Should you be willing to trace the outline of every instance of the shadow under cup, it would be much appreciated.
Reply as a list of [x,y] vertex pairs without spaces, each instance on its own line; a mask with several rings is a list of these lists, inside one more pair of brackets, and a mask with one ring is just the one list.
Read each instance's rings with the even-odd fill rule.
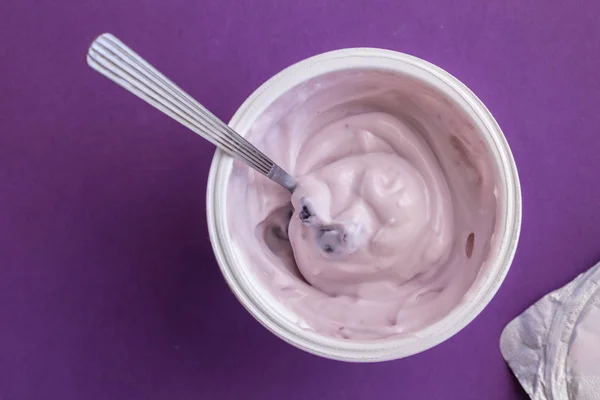
[[[402,358],[422,351],[444,341],[472,321],[489,302],[500,286],[512,262],[519,235],[521,216],[520,191],[517,172],[511,152],[500,129],[489,112],[477,97],[456,79],[437,67],[419,59],[399,53],[375,49],[348,49],[323,54],[301,62],[283,71],[264,84],[241,106],[229,125],[294,174],[291,157],[269,138],[278,135],[292,141],[302,132],[319,130],[339,118],[373,112],[390,115],[408,125],[431,150],[446,176],[455,219],[452,252],[459,261],[460,269],[446,268],[441,270],[442,280],[460,272],[462,278],[450,287],[432,295],[432,299],[411,311],[417,313],[434,310],[426,323],[412,326],[409,311],[402,316],[401,328],[393,321],[383,328],[380,337],[369,335],[350,336],[315,330],[311,323],[273,283],[293,279],[310,290],[314,290],[292,266],[283,267],[276,259],[292,255],[273,253],[265,236],[268,227],[257,231],[256,225],[239,218],[231,219],[233,209],[247,208],[249,204],[248,178],[255,184],[261,177],[256,177],[244,166],[218,151],[214,157],[208,184],[207,205],[209,229],[214,251],[224,276],[241,303],[266,327],[281,338],[302,349],[328,358],[364,362]],[[328,318],[324,307],[318,318]],[[473,216],[475,209],[484,210]]]

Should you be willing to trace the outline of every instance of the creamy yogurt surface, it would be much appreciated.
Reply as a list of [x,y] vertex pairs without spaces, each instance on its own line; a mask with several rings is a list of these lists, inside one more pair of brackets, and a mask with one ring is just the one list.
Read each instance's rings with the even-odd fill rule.
[[245,136],[299,181],[293,194],[240,163],[235,162],[227,193],[229,230],[239,254],[276,301],[288,309],[302,326],[327,336],[351,339],[378,339],[414,333],[444,317],[464,300],[480,271],[484,269],[496,218],[495,178],[490,155],[473,122],[440,93],[415,79],[381,71],[354,70],[329,74],[304,83],[278,99],[265,110]]

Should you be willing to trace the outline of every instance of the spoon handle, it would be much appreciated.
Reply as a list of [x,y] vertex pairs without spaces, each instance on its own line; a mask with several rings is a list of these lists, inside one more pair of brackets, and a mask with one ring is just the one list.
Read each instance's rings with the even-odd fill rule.
[[229,154],[241,160],[254,169],[291,191],[295,188],[295,179],[278,166],[264,154],[203,106],[153,67],[113,35],[106,33],[99,36],[90,46],[87,56],[87,62],[89,66],[106,77],[182,124]]

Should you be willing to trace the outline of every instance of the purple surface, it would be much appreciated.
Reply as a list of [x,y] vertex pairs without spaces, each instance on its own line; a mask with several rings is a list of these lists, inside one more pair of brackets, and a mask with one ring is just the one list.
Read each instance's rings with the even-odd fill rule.
[[[545,293],[562,285],[597,261],[600,255],[600,76],[600,3],[593,1],[444,1],[434,0],[374,1],[152,0],[59,1],[5,0],[0,7],[0,348],[0,400],[199,399],[522,399],[526,398],[500,356],[497,340],[504,325]],[[87,46],[96,35],[106,31],[114,33],[224,119],[229,119],[245,98],[265,80],[291,63],[327,50],[357,46],[381,47],[407,52],[438,64],[466,83],[494,113],[512,146],[523,184],[524,216],[520,246],[511,270],[496,298],[472,324],[442,345],[409,359],[370,365],[353,365],[317,358],[287,345],[261,327],[237,302],[222,279],[209,244],[205,214],[205,187],[213,147],[88,68],[84,62]]]

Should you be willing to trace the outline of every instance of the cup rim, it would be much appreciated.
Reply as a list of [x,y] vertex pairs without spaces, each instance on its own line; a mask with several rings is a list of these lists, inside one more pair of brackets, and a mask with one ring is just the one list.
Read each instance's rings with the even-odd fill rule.
[[452,337],[478,316],[496,294],[509,269],[515,254],[519,237],[522,217],[521,193],[519,179],[513,156],[501,129],[483,102],[460,81],[439,67],[413,56],[389,50],[370,48],[349,48],[324,53],[301,61],[283,70],[268,80],[252,93],[236,112],[228,124],[243,136],[259,115],[275,100],[294,87],[306,81],[327,73],[345,70],[367,69],[380,70],[411,76],[427,83],[451,98],[456,105],[470,116],[477,125],[492,152],[494,163],[498,165],[501,180],[504,184],[504,199],[498,203],[505,209],[500,211],[496,223],[503,228],[497,232],[499,239],[492,238],[498,249],[496,257],[492,259],[480,287],[468,302],[461,302],[447,315],[430,326],[412,335],[373,341],[363,341],[332,338],[308,331],[279,317],[272,307],[263,301],[238,267],[239,261],[229,238],[226,207],[227,201],[227,182],[233,166],[233,159],[218,149],[215,153],[211,164],[207,188],[207,220],[210,238],[216,259],[229,286],[242,305],[264,326],[283,340],[305,351],[328,358],[346,361],[361,362],[381,361],[402,358],[424,351]]

